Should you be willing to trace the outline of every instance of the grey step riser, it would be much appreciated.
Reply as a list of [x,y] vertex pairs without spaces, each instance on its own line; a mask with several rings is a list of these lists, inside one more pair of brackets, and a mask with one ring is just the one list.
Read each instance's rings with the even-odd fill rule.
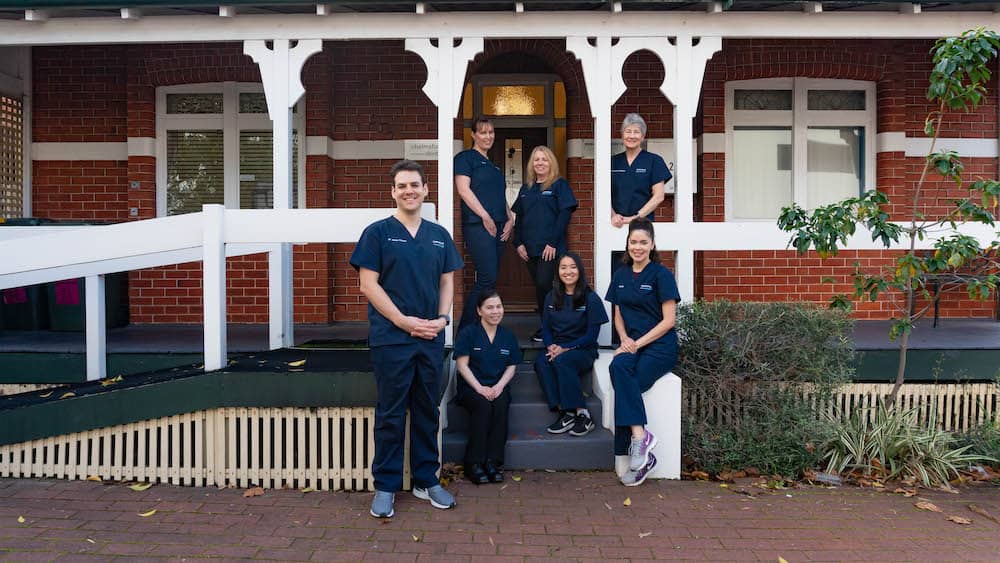
[[[505,452],[505,469],[604,470],[613,468],[614,461],[613,450],[613,440],[608,432],[599,433],[595,432],[586,437],[578,438],[567,436],[560,436],[558,440],[516,439],[509,440]],[[465,439],[461,436],[447,434],[443,442],[443,460],[447,462],[462,463],[465,449]]]
[[[542,432],[555,420],[556,414],[549,410],[547,404],[543,402],[521,403],[512,402],[509,412],[509,428],[511,433],[534,431]],[[464,431],[468,426],[469,413],[464,407],[451,403],[448,407],[448,429],[454,431]],[[601,428],[602,422],[602,411],[600,401],[595,398],[591,398],[586,401],[587,406],[596,425]]]

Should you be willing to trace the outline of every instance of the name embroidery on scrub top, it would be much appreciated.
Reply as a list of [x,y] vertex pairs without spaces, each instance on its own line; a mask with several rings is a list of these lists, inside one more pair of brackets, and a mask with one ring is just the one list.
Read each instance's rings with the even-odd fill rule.
[[[639,290],[644,291],[652,291],[653,287],[651,285],[647,284],[640,284],[639,286]],[[618,286],[621,287],[623,286]]]
[[501,355],[509,356],[511,352],[510,351],[509,349],[505,348],[501,348],[500,347],[499,352]]

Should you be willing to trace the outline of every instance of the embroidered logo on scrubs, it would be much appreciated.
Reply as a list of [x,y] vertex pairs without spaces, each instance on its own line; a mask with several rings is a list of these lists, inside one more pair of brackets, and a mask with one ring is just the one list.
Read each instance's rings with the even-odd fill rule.
[[642,174],[640,173],[645,173],[647,170],[644,168],[638,168],[637,167],[636,172]]
[[434,240],[432,240],[432,244],[437,247],[439,248],[443,248],[446,246],[445,245],[444,241]]
[[388,237],[388,239],[386,239],[390,242],[405,243],[408,241],[406,239],[402,239],[398,238]]
[[546,196],[552,196],[553,194],[552,190],[541,191],[541,195]]
[[618,169],[614,169],[613,168],[612,173],[626,173],[627,171],[628,170]]
[[587,309],[588,308],[584,305],[585,306],[577,307],[575,310],[575,311],[580,312],[586,311]]
[[623,284],[619,284],[618,287],[620,289],[624,289],[625,286]]
[[505,355],[509,356],[510,354],[510,350],[502,348],[499,351],[501,355]]
[[653,289],[651,285],[647,284],[641,284],[639,287],[640,290],[645,291],[650,291]]
[[480,347],[473,347],[473,351],[480,351],[483,349]]

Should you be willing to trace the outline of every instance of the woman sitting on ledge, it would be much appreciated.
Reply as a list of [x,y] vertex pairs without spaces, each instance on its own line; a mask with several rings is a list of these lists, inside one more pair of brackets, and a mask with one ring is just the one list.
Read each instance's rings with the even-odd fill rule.
[[500,326],[504,313],[502,301],[496,291],[486,291],[478,295],[477,311],[481,321],[463,329],[456,338],[454,350],[457,371],[460,375],[457,385],[457,403],[469,411],[469,434],[464,460],[465,476],[476,485],[503,482],[502,468],[508,431],[508,412],[511,398],[508,386],[521,359],[519,343],[513,333]]
[[677,359],[678,341],[675,326],[676,305],[681,300],[673,273],[659,263],[655,245],[653,224],[645,218],[637,218],[630,222],[624,263],[629,267],[619,268],[613,275],[605,299],[614,305],[614,327],[621,341],[609,368],[611,381],[615,391],[615,455],[629,455],[629,470],[622,478],[623,485],[632,486],[641,484],[655,466],[656,459],[652,452],[658,440],[645,426],[647,419],[642,394],[651,388],[658,379],[673,369]]

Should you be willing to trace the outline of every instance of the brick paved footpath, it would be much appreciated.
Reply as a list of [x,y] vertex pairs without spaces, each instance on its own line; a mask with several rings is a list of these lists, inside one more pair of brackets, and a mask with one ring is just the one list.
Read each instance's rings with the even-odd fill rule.
[[[449,511],[436,510],[407,493],[398,495],[394,520],[380,522],[367,515],[371,494],[269,490],[261,497],[243,498],[243,491],[158,485],[139,493],[123,485],[75,481],[0,479],[0,561],[88,561],[202,558],[317,561],[375,559],[398,560],[644,560],[648,559],[801,561],[822,560],[885,561],[1000,561],[1000,525],[968,510],[972,503],[1000,518],[1000,487],[989,485],[966,488],[960,495],[926,491],[918,495],[941,507],[943,514],[917,510],[911,497],[849,487],[834,489],[807,488],[747,495],[707,482],[650,482],[638,488],[620,487],[610,473],[532,473],[519,473],[522,481],[478,487],[462,481],[451,485],[460,505]],[[950,514],[970,518],[974,524],[962,527],[944,519]],[[145,518],[138,514],[154,509],[158,512]]]

